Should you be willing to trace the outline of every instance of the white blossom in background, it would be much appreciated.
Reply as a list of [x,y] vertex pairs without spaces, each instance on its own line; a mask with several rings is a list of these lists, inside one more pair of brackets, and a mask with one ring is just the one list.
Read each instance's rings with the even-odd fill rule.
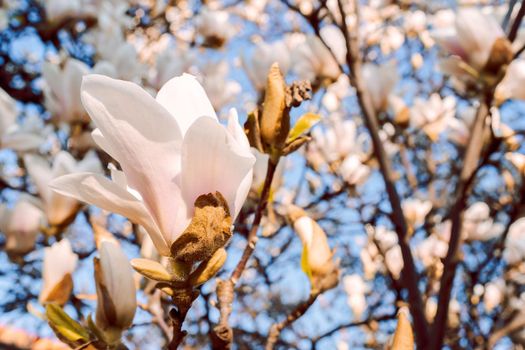
[[84,63],[78,60],[69,57],[64,64],[63,68],[55,64],[48,62],[44,62],[42,69],[42,76],[46,84],[43,89],[45,100],[44,102],[47,110],[51,112],[52,116],[58,121],[67,122],[80,121],[85,120],[86,114],[80,100],[80,89],[82,77],[90,72],[90,68]]
[[362,277],[358,274],[352,274],[344,277],[343,280],[344,289],[348,296],[347,302],[353,313],[354,319],[359,320],[362,316],[367,307],[366,299],[365,294],[368,292],[368,288]]
[[427,200],[423,200],[416,198],[410,198],[402,201],[402,208],[406,219],[409,226],[410,226],[414,229],[424,224],[426,217],[432,209],[432,202]]
[[44,5],[48,21],[53,22],[57,22],[70,17],[74,18],[81,17],[89,15],[90,16],[94,15],[94,9],[87,0],[44,0]]
[[487,63],[493,46],[497,39],[505,38],[505,34],[497,21],[494,17],[485,14],[474,8],[461,8],[458,12],[453,26],[441,28],[434,31],[434,37],[440,46],[452,56],[445,58],[442,63],[442,69],[444,73],[452,75],[460,79],[469,79],[469,74],[462,65],[461,61],[467,64],[480,73]]
[[446,256],[448,249],[448,243],[437,235],[432,234],[421,242],[417,246],[415,250],[415,255],[420,259],[424,266],[428,268],[432,266],[438,262]]
[[463,230],[463,236],[465,240],[488,240],[496,237],[503,233],[504,227],[501,223],[494,223],[493,219],[490,216],[490,208],[485,202],[476,202],[467,208],[464,213]]
[[415,99],[413,107],[410,110],[410,124],[413,128],[421,130],[434,142],[438,140],[439,136],[451,123],[455,116],[456,99],[452,96],[441,98],[440,94],[434,93],[427,100],[419,98]]
[[231,37],[235,34],[235,28],[232,26],[229,13],[225,11],[216,10],[212,10],[207,7],[203,7],[199,12],[195,19],[195,26],[197,34],[203,38],[204,44],[205,46],[216,47],[222,47],[228,40]]
[[155,57],[155,73],[151,83],[158,91],[164,84],[172,78],[180,75],[190,70],[190,68],[194,65],[196,57],[193,52],[185,48],[176,47],[169,45]]
[[143,226],[151,237],[160,254],[169,256],[172,243],[182,234],[192,218],[196,198],[203,194],[218,191],[226,198],[233,220],[237,216],[248,193],[252,179],[252,167],[255,161],[245,134],[238,122],[236,113],[230,114],[227,128],[220,124],[203,88],[193,76],[187,74],[172,79],[163,86],[155,98],[135,84],[93,74],[85,78],[82,88],[83,103],[96,126],[93,135],[98,145],[118,161],[123,170],[111,169],[112,181],[101,175],[90,173],[71,174],[55,180],[52,185],[58,192],[122,215]]
[[504,259],[510,264],[516,264],[523,261],[525,257],[525,216],[513,222],[509,229],[507,237],[505,241],[505,249],[503,253]]
[[243,67],[246,73],[256,90],[260,92],[264,90],[266,83],[268,72],[271,66],[274,62],[278,63],[280,71],[285,77],[290,67],[290,53],[288,47],[284,41],[277,41],[269,43],[262,41],[257,43],[254,49],[248,57],[242,56]]
[[45,221],[45,217],[41,208],[41,204],[37,198],[24,194],[17,199],[15,204],[11,207],[5,204],[0,204],[0,232],[4,233],[6,239],[5,248],[8,253],[23,254],[30,252],[34,247],[37,236]]
[[16,105],[16,102],[7,92],[0,88],[0,146],[3,146],[3,139],[9,128],[15,125],[16,120],[18,115],[18,109]]
[[[331,48],[332,52],[328,49],[318,37],[311,35],[305,36],[302,42],[297,44],[292,53],[292,68],[299,78],[305,80],[310,80],[315,85],[324,84],[328,82],[336,81],[341,73],[338,62],[342,57],[346,49],[344,41],[341,37],[342,33],[335,34],[335,30],[331,27],[322,27],[321,34],[326,41],[327,45]],[[323,34],[328,32],[329,35]]]
[[224,107],[237,99],[242,91],[241,85],[233,80],[229,79],[229,67],[227,61],[219,61],[221,62],[210,63],[203,67],[202,72],[203,77],[202,84],[212,105],[215,110],[219,111]]
[[[262,190],[266,178],[266,174],[268,165],[269,156],[268,154],[259,152],[256,148],[250,148],[256,160],[253,167],[253,172],[252,191],[259,194]],[[283,180],[283,173],[285,165],[285,161],[281,160],[276,168],[271,186],[271,190],[275,195],[275,191],[277,191],[281,185]]]
[[509,99],[514,99],[525,100],[525,59],[516,59],[510,63],[503,79],[496,88],[494,97],[496,104],[500,104]]
[[328,86],[322,100],[322,105],[331,113],[336,113],[340,111],[342,106],[342,102],[344,98],[350,95],[353,90],[351,86],[347,75],[340,75],[338,79],[333,83]]
[[313,164],[317,162],[321,164],[324,163],[323,159],[332,165],[333,169],[339,173],[343,179],[351,185],[358,185],[364,183],[370,172],[370,168],[363,163],[369,156],[366,144],[368,139],[365,133],[358,134],[355,122],[351,120],[346,120],[342,121],[338,118],[324,128],[317,127],[312,130],[313,145],[310,145],[307,157]]
[[[44,254],[42,274],[43,283],[39,297],[40,303],[51,302],[64,297],[63,295],[55,295],[64,293],[67,294],[66,301],[69,296],[69,292],[71,292],[72,284],[71,276],[77,265],[78,257],[72,250],[71,245],[68,239],[63,239],[59,242],[55,242],[51,247],[44,248]],[[64,290],[60,290],[61,286]]]
[[24,120],[19,123],[13,125],[8,129],[6,134],[2,137],[1,142],[2,147],[11,149],[17,152],[28,152],[37,151],[47,140],[53,133],[53,128],[49,125],[45,126],[41,118],[35,114],[27,115]]
[[95,275],[97,290],[97,301],[96,322],[97,326],[103,330],[109,330],[113,328],[126,329],[131,326],[137,308],[136,291],[132,268],[126,256],[118,243],[111,241],[102,241],[99,250],[100,258],[95,264]]
[[388,106],[389,97],[396,85],[399,79],[396,66],[393,62],[391,62],[386,64],[380,65],[369,63],[364,64],[362,69],[363,79],[374,107],[376,111],[384,111]]
[[485,288],[483,297],[483,301],[486,312],[490,312],[496,308],[497,306],[501,305],[504,299],[505,285],[505,281],[501,279],[496,280],[485,285]]
[[42,156],[31,154],[26,154],[23,159],[28,173],[36,187],[38,193],[44,203],[45,211],[49,225],[54,226],[59,226],[76,214],[79,204],[77,200],[64,196],[53,191],[49,186],[50,182],[56,178],[68,174],[91,171],[102,173],[102,166],[95,152],[91,151],[80,161],[75,160],[71,154],[65,151],[60,151],[53,159],[52,165]]

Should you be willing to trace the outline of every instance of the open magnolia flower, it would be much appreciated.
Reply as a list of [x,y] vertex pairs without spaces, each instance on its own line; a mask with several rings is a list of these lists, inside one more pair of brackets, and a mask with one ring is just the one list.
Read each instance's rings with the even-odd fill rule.
[[16,101],[6,92],[2,89],[0,89],[0,145],[4,146],[3,145],[3,137],[6,132],[15,122],[18,114],[18,110],[16,105]]
[[442,99],[439,94],[434,93],[426,100],[418,98],[414,102],[414,104],[410,111],[410,122],[411,126],[417,129],[421,129],[434,143],[438,139],[440,134],[450,125],[455,115],[456,102],[454,96],[448,96]]
[[43,284],[39,298],[40,303],[55,302],[63,305],[68,299],[73,287],[72,274],[77,265],[78,257],[72,250],[71,245],[68,239],[64,239],[59,242],[54,243],[52,246],[44,249],[43,272]]
[[69,198],[54,192],[48,187],[50,181],[60,176],[72,173],[89,171],[96,172],[102,172],[101,163],[94,151],[87,153],[83,160],[77,161],[67,151],[61,151],[55,157],[51,166],[46,159],[38,155],[28,154],[24,155],[24,162],[28,173],[35,185],[39,194],[43,201],[48,222],[52,226],[59,226],[63,224],[73,217],[79,208],[79,204],[77,200]]
[[497,71],[504,64],[509,63],[512,56],[512,50],[504,32],[495,18],[484,14],[477,9],[473,8],[464,8],[459,11],[456,17],[454,27],[437,30],[434,34],[434,37],[441,46],[452,55],[444,60],[442,67],[445,73],[453,75],[461,80],[471,77],[474,72],[481,72],[485,71],[492,72]]
[[196,199],[210,193],[220,192],[227,204],[229,213],[234,221],[246,198],[252,181],[252,169],[255,159],[251,152],[247,138],[238,122],[236,113],[230,114],[227,128],[220,124],[204,90],[193,76],[185,74],[168,81],[154,98],[136,84],[97,75],[85,76],[82,88],[82,101],[97,128],[93,132],[94,141],[120,163],[122,171],[112,168],[112,180],[100,175],[89,173],[70,174],[55,180],[51,186],[58,192],[122,215],[146,229],[160,254],[169,257],[172,245],[185,231],[193,217]]
[[44,215],[40,207],[39,200],[28,195],[22,195],[17,201],[11,209],[5,204],[0,204],[0,231],[4,233],[6,237],[6,241],[5,248],[8,253],[20,254],[24,254],[32,250],[35,244],[36,239],[44,220]]

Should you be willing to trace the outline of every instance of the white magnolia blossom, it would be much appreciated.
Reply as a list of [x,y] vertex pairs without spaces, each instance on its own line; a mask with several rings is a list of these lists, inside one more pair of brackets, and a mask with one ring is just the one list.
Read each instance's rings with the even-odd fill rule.
[[53,191],[49,186],[50,182],[54,179],[61,176],[78,172],[84,172],[88,171],[95,172],[102,172],[102,167],[99,159],[94,151],[89,152],[81,161],[75,160],[67,151],[60,151],[54,159],[51,166],[46,159],[40,156],[32,154],[26,154],[24,157],[24,163],[29,174],[44,204],[46,216],[49,224],[53,226],[59,226],[72,217],[78,211],[79,203],[75,199],[64,196]]
[[41,204],[38,199],[27,195],[22,195],[17,200],[13,207],[9,207],[5,204],[0,204],[0,232],[4,233],[6,240],[5,248],[7,252],[17,254],[25,254],[32,250],[34,247],[37,236],[45,220],[44,214],[41,208]]
[[309,148],[307,155],[308,159],[313,164],[321,164],[327,161],[337,168],[335,169],[348,184],[355,185],[362,184],[367,178],[371,170],[367,165],[363,164],[368,157],[369,150],[367,146],[368,139],[365,133],[357,134],[357,127],[354,121],[350,120],[346,120],[342,121],[338,118],[325,128],[316,128],[312,130],[312,134],[314,142]]
[[203,77],[202,84],[214,109],[219,111],[228,104],[233,102],[238,97],[242,90],[240,84],[233,80],[229,79],[229,67],[227,61],[218,62],[207,64],[202,70]]
[[489,283],[485,285],[485,288],[483,297],[483,301],[486,311],[490,312],[502,303],[504,299],[505,285],[504,280],[499,279]]
[[159,89],[168,81],[172,78],[180,75],[189,70],[194,65],[195,59],[195,55],[189,50],[168,46],[156,56],[155,63],[155,76],[152,82],[153,87]]
[[516,99],[525,100],[525,59],[516,59],[510,63],[503,79],[496,88],[494,97],[497,104],[500,104],[505,101],[509,99]]
[[504,226],[499,223],[494,223],[492,218],[490,216],[490,208],[485,202],[476,202],[466,209],[464,214],[463,229],[463,236],[465,240],[488,240],[498,236],[504,231]]
[[93,74],[85,78],[82,87],[82,97],[83,103],[96,126],[93,136],[98,145],[120,163],[122,171],[112,168],[112,180],[100,175],[90,173],[70,174],[54,181],[53,188],[60,193],[122,215],[143,226],[148,232],[160,254],[170,256],[170,247],[184,231],[193,216],[195,200],[201,195],[218,191],[225,197],[234,220],[240,211],[251,185],[254,160],[247,138],[238,122],[236,113],[230,114],[227,128],[220,124],[204,90],[193,76],[185,74],[167,81],[155,98],[135,84]]
[[97,291],[97,303],[96,322],[98,327],[104,330],[112,328],[125,329],[129,328],[132,324],[137,306],[136,295],[136,290],[133,277],[133,272],[128,259],[118,244],[112,241],[107,240],[102,242],[99,248],[100,258],[98,264],[98,269],[95,268]]
[[364,64],[362,69],[363,79],[370,97],[373,105],[376,111],[383,111],[388,107],[389,97],[396,85],[399,78],[397,71],[396,65],[393,63],[378,65],[371,63]]
[[69,17],[80,17],[94,14],[94,7],[90,5],[88,1],[84,0],[44,0],[46,15],[48,21],[55,22],[65,19]]
[[417,129],[421,129],[431,140],[435,142],[443,131],[450,125],[452,120],[454,120],[455,113],[456,101],[453,96],[448,96],[442,99],[438,93],[433,93],[428,100],[417,98],[416,99],[413,106],[410,110],[410,125]]
[[4,147],[3,146],[4,140],[4,136],[10,127],[11,127],[15,124],[18,113],[18,110],[16,105],[16,101],[8,94],[4,90],[0,88],[0,146]]
[[434,36],[440,46],[453,56],[444,60],[442,67],[443,71],[448,74],[453,75],[459,78],[466,73],[460,62],[462,61],[470,66],[477,71],[482,71],[487,63],[489,59],[495,41],[500,38],[505,38],[505,34],[497,21],[494,17],[484,14],[475,8],[463,8],[459,10],[454,22],[454,26],[442,28],[435,31]]
[[89,68],[85,63],[69,57],[62,68],[55,64],[48,62],[44,62],[42,69],[42,76],[46,84],[43,90],[44,93],[46,109],[50,111],[54,118],[60,121],[68,122],[84,120],[86,116],[80,100],[80,89],[82,77],[90,72]]
[[425,219],[428,214],[432,208],[432,202],[427,200],[421,200],[417,198],[410,198],[402,202],[402,208],[408,224],[413,228],[417,228],[425,223]]
[[429,267],[434,265],[446,256],[448,249],[448,243],[438,235],[434,235],[434,234],[423,240],[416,248],[415,254],[422,262],[425,267]]
[[235,32],[235,28],[231,25],[229,13],[225,11],[213,10],[203,6],[195,20],[195,26],[197,34],[203,38],[205,45],[213,47],[219,47],[225,44],[225,43]]
[[272,43],[263,42],[258,43],[248,58],[243,56],[242,59],[243,67],[254,87],[258,92],[262,91],[265,87],[268,73],[270,68],[273,63],[277,62],[282,73],[285,77],[290,67],[290,53],[288,47],[284,41],[276,41]]
[[506,261],[510,264],[515,264],[523,261],[525,257],[525,217],[522,217],[514,222],[510,227],[505,243],[505,248],[503,256]]
[[293,69],[300,79],[308,80],[321,83],[328,81],[336,81],[341,73],[338,63],[342,62],[346,53],[346,49],[344,39],[341,32],[330,26],[321,28],[321,35],[332,51],[332,54],[319,38],[313,35],[309,35],[304,38],[304,41],[296,46],[292,53],[292,65]]
[[1,144],[3,148],[8,148],[18,152],[29,152],[38,150],[41,145],[45,143],[49,136],[53,133],[52,126],[45,126],[41,118],[37,115],[33,114],[34,115],[28,115],[21,123],[13,124],[7,131],[1,140]]
[[44,254],[42,276],[43,283],[39,297],[39,301],[42,303],[49,301],[53,301],[54,297],[52,294],[56,291],[57,286],[60,286],[65,280],[70,279],[77,265],[78,257],[72,250],[71,245],[68,239],[63,239],[59,242],[55,242],[51,247],[44,248]]
[[362,277],[358,274],[352,274],[344,277],[343,280],[344,288],[348,296],[347,302],[351,309],[355,319],[360,319],[367,307],[366,299],[365,295],[367,292],[368,288]]

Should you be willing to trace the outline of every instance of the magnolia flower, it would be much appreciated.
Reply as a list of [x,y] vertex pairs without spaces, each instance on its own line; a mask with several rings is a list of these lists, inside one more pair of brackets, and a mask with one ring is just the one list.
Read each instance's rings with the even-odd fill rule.
[[516,99],[525,100],[525,59],[518,59],[511,62],[508,67],[504,77],[502,81],[497,85],[494,96],[496,104],[500,104],[509,99]]
[[119,245],[114,242],[108,240],[102,242],[99,248],[100,258],[95,260],[95,276],[97,291],[97,301],[96,324],[100,329],[105,330],[115,328],[122,330],[129,328],[132,324],[137,306],[136,293],[132,270],[128,260]]
[[348,184],[353,185],[360,185],[366,181],[370,173],[370,168],[362,163],[358,155],[350,155],[346,157],[339,167],[339,171],[342,177]]
[[300,238],[303,245],[303,250],[301,259],[301,263],[303,270],[308,276],[312,284],[312,288],[316,288],[322,290],[333,288],[337,283],[338,275],[336,266],[333,260],[333,254],[329,246],[326,235],[322,228],[300,208],[292,205],[288,207],[288,214],[293,224],[293,228]]
[[369,63],[363,64],[362,72],[363,78],[373,105],[376,111],[383,111],[387,109],[390,95],[392,92],[399,78],[395,64],[391,63],[380,65]]
[[299,78],[312,81],[317,85],[326,81],[336,81],[338,77],[341,73],[338,62],[334,59],[334,55],[339,61],[346,53],[344,38],[341,38],[342,33],[337,34],[331,27],[323,27],[321,31],[321,35],[334,54],[333,56],[330,51],[317,36],[310,35],[305,37],[303,42],[297,45],[292,54],[292,66]]
[[4,148],[4,136],[7,131],[15,122],[18,114],[18,110],[16,105],[16,101],[10,96],[2,89],[0,89],[0,145]]
[[356,274],[352,274],[344,277],[343,282],[345,290],[348,295],[348,299],[347,302],[351,309],[355,319],[360,319],[366,309],[367,306],[365,294],[367,291],[367,286],[360,275]]
[[448,96],[442,99],[439,94],[435,93],[430,96],[429,100],[425,100],[418,98],[414,101],[414,105],[410,111],[410,122],[411,126],[417,129],[422,129],[425,134],[434,142],[438,139],[440,133],[445,130],[450,123],[450,121],[454,119],[456,102],[454,96]]
[[488,240],[496,237],[502,233],[504,229],[504,225],[497,223],[495,224],[490,216],[490,208],[485,202],[476,202],[467,209],[464,214],[463,229],[463,236],[465,240]]
[[524,237],[525,231],[525,217],[522,217],[514,222],[510,227],[507,237],[505,241],[505,249],[503,255],[504,259],[510,264],[515,264],[520,262],[524,259],[525,255],[525,241]]
[[156,74],[152,84],[156,89],[160,89],[167,81],[176,76],[178,76],[187,71],[192,67],[195,61],[195,56],[192,51],[169,46],[156,56],[155,63]]
[[403,211],[408,224],[413,228],[417,228],[425,223],[425,219],[428,214],[432,208],[432,202],[428,201],[423,201],[419,199],[415,198],[411,198],[403,201],[402,206]]
[[95,152],[88,152],[82,161],[77,161],[67,151],[61,151],[55,156],[51,167],[46,159],[38,155],[28,154],[24,155],[24,162],[28,173],[34,183],[39,194],[43,201],[48,222],[52,226],[59,226],[73,217],[79,208],[79,204],[75,199],[69,198],[55,192],[48,186],[52,180],[60,176],[77,172],[93,171],[94,172],[102,172],[101,164]]
[[84,120],[85,116],[85,112],[81,104],[80,97],[80,88],[82,77],[90,71],[89,67],[85,63],[69,57],[62,68],[55,64],[48,62],[44,62],[42,69],[42,76],[46,84],[43,90],[44,94],[46,107],[57,120],[68,122]]
[[448,243],[437,235],[431,235],[422,241],[416,248],[415,253],[422,262],[425,267],[429,267],[438,262],[445,257],[448,251]]
[[56,302],[63,305],[68,299],[73,287],[72,274],[77,265],[78,257],[72,250],[71,245],[68,239],[64,239],[59,242],[54,243],[52,246],[44,249],[43,270],[43,284],[39,298],[39,303]]
[[6,243],[5,248],[8,253],[21,254],[27,253],[33,249],[36,239],[44,220],[44,215],[40,207],[39,200],[28,195],[24,195],[19,198],[12,208],[4,204],[0,204],[0,231],[4,233],[6,237]]
[[221,61],[216,63],[212,63],[205,66],[202,72],[203,76],[203,86],[211,102],[214,109],[218,111],[238,97],[241,90],[240,84],[235,81],[228,79],[229,67],[227,61]]
[[491,311],[502,303],[504,298],[505,284],[503,280],[500,279],[493,282],[488,283],[485,287],[485,291],[483,297],[483,301],[485,308],[487,312],[491,312]]
[[11,149],[18,152],[29,152],[38,150],[47,139],[50,134],[53,133],[52,126],[45,126],[42,119],[37,114],[27,116],[19,125],[18,123],[11,126],[4,135],[1,140],[2,147]]
[[282,41],[278,41],[271,43],[267,43],[263,41],[257,44],[255,48],[252,52],[249,58],[242,57],[243,67],[256,90],[259,92],[263,90],[266,85],[267,75],[272,63],[277,62],[282,73],[285,77],[290,65],[290,54],[287,45]]
[[465,8],[460,9],[455,19],[455,23],[453,28],[440,29],[435,32],[434,36],[438,43],[452,55],[443,62],[442,68],[446,74],[454,75],[460,79],[471,74],[464,66],[465,63],[476,71],[480,72],[487,68],[500,68],[486,66],[502,62],[490,62],[491,56],[494,50],[498,50],[497,54],[503,53],[510,49],[504,44],[506,36],[499,24],[494,17],[486,15],[474,8]]
[[229,14],[225,11],[221,11],[211,10],[207,7],[203,7],[196,18],[195,21],[196,32],[203,38],[205,46],[214,47],[222,47],[228,39],[234,34],[234,29],[230,22]]
[[143,226],[149,234],[160,254],[170,257],[170,247],[182,234],[193,216],[195,200],[201,195],[218,191],[225,198],[233,220],[238,215],[249,190],[252,179],[252,167],[255,161],[247,139],[237,119],[236,113],[230,114],[228,127],[221,126],[205,92],[194,77],[186,74],[169,80],[154,98],[136,84],[96,75],[86,77],[82,86],[82,101],[97,128],[93,132],[93,136],[98,145],[120,163],[122,171],[112,168],[112,180],[100,175],[89,173],[67,175],[54,181],[52,186],[57,192],[122,215]]
[[45,7],[47,19],[51,22],[56,22],[60,21],[69,17],[75,17],[82,16],[86,14],[91,14],[91,8],[87,7],[85,1],[79,0],[45,0]]

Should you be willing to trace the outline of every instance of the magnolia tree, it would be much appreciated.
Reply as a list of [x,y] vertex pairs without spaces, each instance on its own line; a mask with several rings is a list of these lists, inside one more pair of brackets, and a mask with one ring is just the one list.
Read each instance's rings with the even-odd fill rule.
[[523,349],[525,343],[525,149],[521,144],[524,137],[525,59],[524,3],[516,1],[442,1],[260,0],[243,1],[61,0],[5,0],[0,10],[0,261],[0,347],[12,349],[396,349]]

